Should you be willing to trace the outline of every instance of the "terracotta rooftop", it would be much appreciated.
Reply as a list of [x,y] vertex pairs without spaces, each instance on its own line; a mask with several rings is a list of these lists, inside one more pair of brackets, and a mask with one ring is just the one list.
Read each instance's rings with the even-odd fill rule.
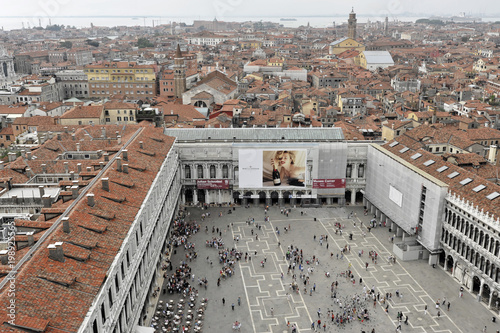
[[[77,332],[100,289],[110,266],[119,250],[149,189],[174,141],[172,137],[165,136],[160,128],[133,126],[128,131],[139,132],[127,147],[128,155],[129,173],[125,174],[116,170],[116,164],[111,164],[101,176],[109,178],[109,192],[102,189],[101,182],[97,181],[87,192],[94,194],[95,204],[92,208],[87,204],[87,200],[80,200],[68,214],[70,229],[69,233],[63,232],[61,224],[41,243],[30,259],[19,270],[16,279],[16,328],[7,324],[6,312],[0,312],[0,332],[23,332],[27,330],[42,332]],[[49,258],[47,246],[56,242],[63,242],[64,263]],[[5,286],[0,295],[0,303],[5,305],[9,300]],[[58,200],[51,209],[69,207],[69,202],[63,204]],[[89,126],[88,131],[97,137],[100,130],[100,125],[95,132]],[[35,226],[45,227],[45,223],[40,219]],[[139,148],[141,140],[144,149]],[[139,150],[152,153],[143,154]]]

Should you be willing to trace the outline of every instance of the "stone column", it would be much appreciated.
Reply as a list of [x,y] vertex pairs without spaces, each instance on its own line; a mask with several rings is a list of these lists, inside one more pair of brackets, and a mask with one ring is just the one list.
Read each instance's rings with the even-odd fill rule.
[[183,189],[181,192],[181,200],[182,204],[185,204],[186,202],[185,194],[185,190]]
[[357,191],[358,190],[354,189],[352,190],[351,191],[351,205],[355,205],[355,200]]
[[211,202],[210,194],[210,190],[201,190],[204,191],[205,195],[205,203],[210,204]]
[[221,191],[219,188],[218,193],[218,203],[222,203],[222,200]]
[[278,190],[278,204],[280,207],[284,205],[283,193],[284,192],[280,190],[279,192]]
[[444,270],[447,271],[448,262],[447,257],[448,255],[445,251],[445,257],[444,266]]
[[357,179],[358,177],[358,163],[352,163],[351,166],[351,179]]

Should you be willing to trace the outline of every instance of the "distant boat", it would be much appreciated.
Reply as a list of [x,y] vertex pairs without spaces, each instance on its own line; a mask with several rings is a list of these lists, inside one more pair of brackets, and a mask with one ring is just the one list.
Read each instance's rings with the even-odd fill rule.
[[297,21],[297,19],[293,18],[280,18],[280,21]]
[[138,18],[137,17],[133,17],[132,20],[138,20]]

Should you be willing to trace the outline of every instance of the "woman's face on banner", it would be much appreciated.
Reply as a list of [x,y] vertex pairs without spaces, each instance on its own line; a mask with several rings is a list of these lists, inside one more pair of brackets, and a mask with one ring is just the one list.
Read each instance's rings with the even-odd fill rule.
[[291,164],[291,159],[289,153],[283,153],[283,154],[280,159],[280,166],[285,167],[283,168],[289,169],[289,168]]

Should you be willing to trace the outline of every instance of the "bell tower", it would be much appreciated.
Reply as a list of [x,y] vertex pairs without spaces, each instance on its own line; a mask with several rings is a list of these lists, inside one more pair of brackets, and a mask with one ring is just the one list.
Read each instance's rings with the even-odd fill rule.
[[184,62],[184,58],[180,49],[180,45],[178,43],[176,53],[174,59],[174,67],[173,65],[174,73],[174,90],[176,98],[182,98],[182,94],[186,91],[186,67]]
[[348,24],[348,37],[352,39],[356,39],[356,29],[357,23],[356,14],[353,9],[349,15]]

